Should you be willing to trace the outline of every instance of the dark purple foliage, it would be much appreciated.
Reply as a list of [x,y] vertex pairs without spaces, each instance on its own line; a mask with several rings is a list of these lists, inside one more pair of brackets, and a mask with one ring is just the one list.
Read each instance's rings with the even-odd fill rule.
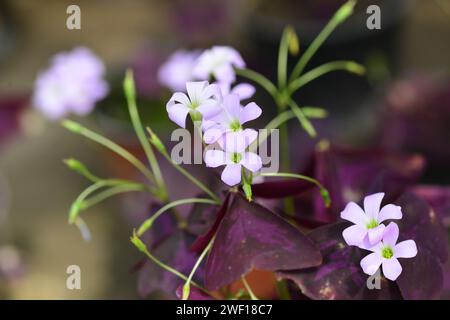
[[396,299],[400,298],[409,299],[430,299],[438,297],[445,276],[442,269],[442,264],[446,261],[448,250],[447,235],[438,217],[424,200],[411,193],[406,193],[394,202],[402,207],[403,219],[396,221],[400,229],[400,241],[411,239],[415,240],[418,248],[418,254],[415,258],[399,260],[404,270],[395,283],[382,278],[381,290],[369,290],[366,286],[366,280],[368,276],[364,274],[360,266],[360,260],[370,252],[358,248],[348,246],[343,239],[342,232],[349,224],[340,222],[316,229],[309,234],[310,238],[318,243],[324,260],[323,264],[318,267],[295,271],[277,273],[279,277],[289,279],[295,282],[305,295],[313,299]]
[[314,243],[288,222],[276,214],[254,202],[248,202],[241,193],[230,194],[228,207],[217,231],[215,241],[207,260],[205,274],[205,287],[210,290],[216,290],[239,279],[253,269],[268,270],[282,270],[299,269],[319,265],[321,261],[321,255]]
[[426,200],[431,206],[435,211],[445,226],[448,227],[450,226],[450,187],[431,186],[423,185],[412,187],[412,191],[420,197]]
[[[192,236],[181,230],[177,231],[162,241],[151,251],[154,256],[175,269],[184,274],[189,274],[197,259],[197,255],[191,252],[189,248],[193,240]],[[139,274],[138,285],[138,291],[144,297],[152,293],[160,291],[168,295],[169,298],[175,298],[174,295],[178,286],[183,284],[183,280],[163,269],[148,259]],[[201,270],[197,270],[197,276],[201,274]]]
[[349,201],[360,202],[366,195],[383,191],[386,195],[384,201],[390,202],[402,194],[410,185],[414,184],[421,175],[424,165],[424,159],[418,155],[407,155],[392,153],[377,149],[355,150],[337,147],[329,147],[322,150],[316,150],[313,162],[312,171],[308,173],[321,182],[328,190],[331,196],[332,204],[330,208],[326,208],[322,198],[317,188],[312,189],[310,194],[299,198],[297,202],[300,214],[306,219],[308,211],[312,216],[311,220],[328,223],[336,221],[344,207]]

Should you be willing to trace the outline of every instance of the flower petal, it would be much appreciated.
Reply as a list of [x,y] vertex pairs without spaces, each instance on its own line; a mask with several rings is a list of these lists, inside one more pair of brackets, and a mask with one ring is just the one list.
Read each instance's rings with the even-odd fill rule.
[[233,83],[236,79],[235,73],[233,67],[229,64],[224,64],[219,66],[213,70],[213,74],[216,79],[217,80],[221,82],[226,82]]
[[186,118],[189,111],[189,110],[185,105],[178,103],[175,104],[169,106],[168,104],[167,109],[169,118],[178,125],[183,128],[185,128],[186,124]]
[[185,93],[179,92],[175,92],[177,93],[174,93],[169,101],[169,102],[173,102],[173,103],[177,102],[182,104],[186,106],[187,107],[189,107],[190,103],[190,101],[188,97]]
[[358,225],[354,225],[345,229],[342,234],[344,239],[348,245],[352,245],[357,246],[362,243],[363,240],[367,233],[366,229]]
[[208,128],[205,132],[203,136],[203,138],[206,144],[211,144],[215,142],[226,133],[227,130],[223,127],[219,125],[212,125],[214,126]]
[[252,172],[256,172],[261,169],[262,165],[262,161],[260,157],[256,154],[251,152],[248,152],[244,153],[243,158],[240,163],[241,164],[246,168]]
[[401,219],[402,217],[402,213],[401,208],[402,207],[391,204],[387,204],[389,205],[384,206],[379,213],[378,218],[378,222],[382,222],[389,219]]
[[204,120],[208,120],[210,119],[221,112],[222,110],[221,106],[219,104],[216,100],[210,99],[209,99],[202,101],[201,104],[195,109],[201,113]]
[[186,85],[186,89],[191,102],[196,102],[200,103],[201,102],[202,94],[203,90],[208,86],[208,82],[206,81],[194,81],[192,82],[187,82]]
[[385,226],[382,224],[375,228],[368,230],[368,235],[369,243],[372,247],[373,246],[380,242],[383,237]]
[[253,96],[256,90],[255,91],[255,87],[250,84],[246,83],[242,83],[233,87],[233,88],[231,91],[232,94],[236,94],[239,96],[240,100],[244,100],[249,98]]
[[227,185],[232,186],[236,185],[236,184],[240,183],[241,179],[241,170],[242,166],[239,164],[228,164],[223,171],[221,177],[222,181],[226,183]]
[[348,221],[353,222],[353,223],[358,225],[365,226],[368,221],[368,219],[365,213],[357,204],[353,202],[349,202],[341,213],[341,218]]
[[239,96],[235,94],[230,94],[226,96],[225,96],[223,100],[223,104],[230,121],[237,119],[239,119],[241,110],[240,99],[239,101]]
[[383,243],[388,245],[392,247],[394,247],[397,241],[399,234],[399,228],[397,224],[393,222],[391,222],[384,230],[383,239]]
[[399,262],[396,258],[392,258],[390,259],[385,259],[382,264],[382,268],[384,276],[388,279],[392,281],[395,281],[401,273],[402,272],[402,268]]
[[368,255],[361,260],[360,264],[365,274],[372,275],[376,273],[382,263],[382,258],[380,254],[375,252]]
[[411,258],[416,256],[417,254],[417,248],[416,244],[414,240],[408,240],[398,243],[394,248],[394,256],[397,258]]
[[378,219],[378,214],[380,210],[380,206],[383,198],[384,197],[384,193],[377,193],[365,197],[364,200],[364,210],[367,216],[371,218]]
[[256,119],[262,114],[262,110],[261,109],[256,103],[252,102],[248,104],[241,110],[240,119],[241,124],[243,124],[249,121]]
[[249,145],[257,139],[258,132],[253,129],[244,129],[246,130],[235,132],[226,132],[218,141],[221,148],[227,152],[235,152],[240,153],[244,151]]
[[207,167],[217,167],[228,163],[226,153],[221,150],[207,150],[204,157],[205,163]]

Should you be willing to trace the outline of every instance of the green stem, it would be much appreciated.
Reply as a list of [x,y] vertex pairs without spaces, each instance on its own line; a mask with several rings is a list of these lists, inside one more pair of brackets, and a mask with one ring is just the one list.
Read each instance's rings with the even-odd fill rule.
[[280,43],[278,57],[278,85],[279,89],[281,89],[285,87],[287,79],[287,66],[288,54],[289,38],[290,32],[288,28],[285,28],[283,32],[282,37]]
[[275,177],[294,178],[308,181],[316,185],[319,189],[322,197],[326,206],[326,207],[330,207],[331,201],[328,190],[317,180],[313,178],[304,175],[289,173],[262,173],[259,175],[269,177]]
[[275,99],[278,90],[277,89],[273,83],[265,77],[257,72],[254,71],[249,69],[235,69],[236,74],[243,77],[253,81],[258,84],[262,87]]
[[315,129],[302,110],[293,100],[289,100],[288,103],[295,115],[299,121],[300,124],[307,133],[313,138],[317,136],[316,130]]
[[110,140],[84,127],[80,124],[70,120],[64,120],[62,123],[63,126],[72,132],[79,134],[109,149],[128,161],[142,173],[150,182],[154,183],[155,181],[153,175],[144,164],[133,155],[122,147]]
[[355,62],[351,61],[334,61],[332,62],[326,63],[309,71],[300,77],[294,80],[289,84],[288,89],[290,95],[306,84],[319,77],[325,74],[333,71],[342,70],[357,74],[358,75],[363,75],[365,72],[365,68],[361,65]]
[[259,300],[253,292],[251,288],[244,277],[241,278],[241,279],[245,288],[247,291],[252,301],[253,300]]
[[290,77],[290,82],[300,76],[307,64],[331,33],[353,13],[353,9],[357,1],[351,0],[342,5],[331,19],[324,28],[314,40],[301,57],[295,66],[292,73]]
[[82,202],[81,210],[85,210],[115,195],[127,192],[140,191],[144,192],[149,190],[145,187],[145,186],[137,184],[130,184],[126,185],[120,185],[106,190]]
[[172,164],[173,167],[177,170],[189,180],[207,194],[218,204],[220,203],[220,199],[205,185],[197,179],[186,170],[178,164],[172,160],[167,151],[165,147],[160,140],[152,130],[148,128],[150,135],[150,142],[155,145],[156,149],[165,157],[168,162]]
[[[171,273],[185,281],[189,280],[186,276],[175,269],[169,266],[158,259],[149,252],[146,246],[139,238],[136,234],[133,234],[133,235],[130,239],[132,243],[136,246],[138,250],[142,252],[151,260],[157,265],[163,269]],[[192,284],[204,292],[210,295],[212,294],[209,291],[205,289],[195,282],[191,281]]]
[[205,249],[204,249],[199,257],[196,262],[190,274],[183,287],[182,294],[182,300],[188,300],[190,292],[190,284],[194,275],[200,264],[203,260],[206,255],[210,250],[213,244],[215,237],[213,237],[210,241]]
[[167,193],[163,177],[155,155],[147,138],[139,116],[136,103],[135,88],[132,70],[128,69],[125,77],[123,86],[128,106],[130,116],[134,129],[139,140],[146,155],[153,173],[156,181],[155,181],[161,193],[161,200],[167,200]]
[[217,205],[218,204],[215,200],[198,198],[185,198],[187,199],[182,199],[171,202],[167,204],[161,208],[153,215],[142,223],[137,232],[137,236],[142,236],[145,232],[151,228],[155,220],[162,214],[168,210],[174,207],[185,204],[198,203],[213,204]]

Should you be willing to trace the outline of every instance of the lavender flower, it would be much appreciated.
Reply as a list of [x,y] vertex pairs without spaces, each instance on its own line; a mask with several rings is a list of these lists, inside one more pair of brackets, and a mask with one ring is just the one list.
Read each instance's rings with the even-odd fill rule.
[[192,118],[195,120],[206,120],[216,115],[221,111],[220,104],[221,97],[220,90],[217,85],[213,84],[210,85],[207,81],[201,81],[197,82],[187,82],[186,85],[187,95],[181,92],[177,92],[173,94],[166,107],[169,117],[173,121],[181,127],[185,128],[187,114],[190,113]]
[[350,202],[341,213],[341,218],[354,223],[354,225],[347,228],[343,231],[343,236],[347,244],[357,246],[363,248],[369,248],[377,244],[382,238],[385,227],[382,222],[388,219],[402,219],[402,214],[401,207],[395,205],[389,204],[380,209],[381,202],[384,196],[384,193],[377,193],[364,197],[364,211],[355,202]]
[[200,79],[207,79],[212,75],[219,82],[234,83],[236,76],[233,67],[244,68],[245,64],[240,54],[233,48],[225,46],[215,46],[210,49],[204,51],[198,59],[196,66],[194,68],[194,76]]
[[52,120],[56,120],[63,117],[70,112],[80,115],[86,115],[92,111],[97,101],[103,99],[107,94],[109,90],[108,85],[103,78],[104,72],[104,65],[102,61],[88,49],[83,47],[78,47],[71,51],[57,54],[52,59],[50,68],[40,73],[37,78],[32,99],[34,106],[48,118]]
[[[163,86],[167,87],[173,91],[185,91],[186,82],[194,80],[193,74],[193,70],[196,62],[199,55],[199,51],[194,51],[178,50],[171,55],[163,65],[159,68],[158,75],[158,80]],[[205,78],[201,80],[207,80]]]
[[[245,134],[242,125],[247,122],[256,119],[261,115],[262,111],[260,107],[256,103],[252,102],[243,107],[240,105],[240,97],[235,94],[229,94],[223,98],[222,112],[204,122],[203,127],[205,131],[204,140],[208,145],[221,139],[223,144],[226,144],[227,150],[232,149],[242,150],[243,138],[241,135]],[[255,131],[254,135],[256,136],[256,131],[252,129],[245,129],[250,130]],[[237,147],[232,147],[230,146],[234,145]]]
[[205,157],[204,159],[207,167],[216,167],[224,165],[226,166],[221,175],[221,178],[223,182],[230,186],[233,186],[240,183],[241,181],[242,166],[254,173],[261,169],[262,165],[261,158],[257,154],[250,152],[246,152],[243,150],[239,152],[233,152],[218,150],[209,150],[205,152]]
[[395,281],[402,272],[402,268],[397,258],[411,258],[417,256],[417,247],[414,240],[407,240],[396,244],[399,236],[399,229],[396,223],[391,222],[384,230],[382,239],[383,240],[369,250],[373,252],[362,259],[360,264],[364,272],[369,275],[374,275],[381,265],[385,277],[390,280]]

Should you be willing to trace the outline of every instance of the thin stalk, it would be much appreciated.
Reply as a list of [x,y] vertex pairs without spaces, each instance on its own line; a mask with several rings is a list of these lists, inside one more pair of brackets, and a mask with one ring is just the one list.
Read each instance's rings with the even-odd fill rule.
[[357,74],[358,75],[363,75],[365,72],[365,68],[361,65],[355,62],[351,61],[335,61],[326,63],[309,71],[300,77],[294,80],[289,84],[288,89],[290,95],[291,95],[300,88],[308,83],[325,74],[334,71],[342,70]]
[[324,28],[314,40],[301,57],[295,66],[289,80],[291,82],[300,76],[306,66],[313,56],[329,36],[332,32],[352,14],[356,1],[350,0],[341,6]]
[[278,90],[272,82],[258,72],[248,69],[235,69],[236,74],[243,77],[253,81],[258,84],[263,88],[275,99]]
[[213,244],[215,237],[213,237],[210,241],[207,246],[202,252],[191,271],[191,272],[188,277],[188,278],[183,286],[182,295],[182,300],[186,300],[189,298],[190,290],[190,284],[194,275],[200,264],[203,260],[206,255],[210,250]]
[[150,182],[155,183],[155,180],[153,175],[143,163],[133,155],[122,147],[110,140],[86,128],[80,124],[70,120],[66,120],[62,122],[62,125],[70,131],[83,136],[109,149],[117,154],[129,162],[145,176]]
[[127,70],[123,85],[132,124],[136,134],[140,142],[148,160],[154,176],[156,184],[160,190],[162,199],[160,200],[167,200],[167,193],[163,177],[155,155],[147,138],[138,113],[136,102],[135,87],[134,83],[133,74],[131,70]]
[[185,198],[187,199],[182,199],[171,202],[167,204],[161,208],[153,215],[149,218],[144,221],[138,229],[137,234],[138,237],[142,236],[145,232],[151,228],[155,220],[161,215],[168,210],[174,207],[181,205],[195,203],[215,204],[219,204],[215,201],[210,199],[194,198]]
[[149,190],[145,187],[145,186],[137,184],[131,184],[127,185],[121,185],[114,187],[108,189],[82,202],[81,210],[85,210],[115,195],[127,192],[140,191],[144,192]]
[[299,174],[287,173],[262,173],[259,175],[269,177],[275,177],[294,178],[308,181],[316,185],[319,189],[322,197],[326,206],[326,207],[330,207],[331,201],[328,190],[317,180],[313,178],[303,175]]
[[288,52],[290,32],[288,28],[285,28],[283,32],[282,37],[280,43],[278,55],[278,85],[279,89],[283,89],[285,87],[287,79],[287,68]]
[[[157,265],[163,269],[173,274],[183,280],[185,281],[189,280],[187,279],[189,278],[175,269],[164,263],[151,254],[148,250],[146,245],[138,238],[136,234],[132,234],[134,235],[129,240],[136,246],[138,250],[142,252],[152,261]],[[202,287],[200,285],[193,281],[191,281],[192,284],[204,292],[210,295],[212,294],[209,291]]]
[[247,291],[252,301],[253,300],[259,300],[253,292],[251,288],[244,277],[241,278],[241,279],[245,288]]

